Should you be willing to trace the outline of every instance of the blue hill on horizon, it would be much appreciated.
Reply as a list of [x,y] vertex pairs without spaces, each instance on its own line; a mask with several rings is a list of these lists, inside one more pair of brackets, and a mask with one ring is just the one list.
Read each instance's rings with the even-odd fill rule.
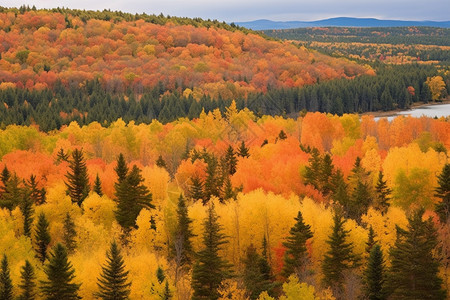
[[245,22],[233,22],[237,25],[255,30],[286,29],[312,27],[399,27],[420,26],[433,27],[450,28],[450,21],[415,21],[393,20],[382,20],[374,18],[364,18],[342,17],[338,17],[336,18],[332,18],[321,20],[305,22],[306,21],[275,21],[263,19]]

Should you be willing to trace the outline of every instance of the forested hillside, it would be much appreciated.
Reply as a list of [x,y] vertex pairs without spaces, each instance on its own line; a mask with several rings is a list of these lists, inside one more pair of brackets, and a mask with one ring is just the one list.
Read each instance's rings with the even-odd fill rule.
[[[216,110],[191,121],[185,119],[165,124],[155,121],[148,125],[116,121],[106,128],[95,122],[82,127],[74,122],[58,131],[44,133],[35,128],[12,125],[0,131],[1,182],[0,193],[0,253],[6,255],[0,282],[9,282],[11,295],[18,296],[26,292],[20,282],[28,277],[28,292],[42,292],[34,299],[49,299],[47,290],[67,283],[71,294],[92,300],[114,289],[107,270],[122,270],[115,273],[122,282],[119,290],[132,299],[196,299],[206,294],[208,299],[247,299],[297,299],[299,294],[311,299],[353,299],[376,291],[392,297],[422,299],[423,292],[432,296],[424,299],[445,299],[444,289],[450,286],[448,199],[450,130],[448,121],[442,119],[399,117],[390,123],[385,119],[375,122],[372,116],[345,115],[341,117],[311,112],[297,119],[266,116],[257,119],[248,109],[239,111],[233,103],[223,114]],[[74,272],[70,280],[57,283],[50,273],[51,265],[58,272]],[[412,284],[411,272],[423,277],[424,284],[415,289],[401,289]],[[64,271],[57,262],[68,261],[71,267]],[[409,269],[413,260],[415,270]]]

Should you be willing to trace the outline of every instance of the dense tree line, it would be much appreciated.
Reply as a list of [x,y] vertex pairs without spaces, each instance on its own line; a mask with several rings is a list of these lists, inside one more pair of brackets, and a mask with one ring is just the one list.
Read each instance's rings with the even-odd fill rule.
[[331,42],[342,42],[353,43],[353,42],[385,44],[407,44],[405,45],[416,44],[450,46],[450,42],[448,38],[450,32],[450,28],[420,27],[375,27],[365,28],[343,27],[326,27],[324,28],[302,28],[274,30],[267,30],[263,33],[273,37],[283,39],[308,41]]
[[[231,103],[232,99],[213,99],[205,94],[199,101],[190,96],[186,98],[178,92],[169,93],[162,83],[155,87],[149,88],[141,95],[136,95],[130,91],[124,95],[105,91],[98,81],[91,81],[81,88],[66,88],[60,84],[53,89],[40,91],[23,89],[12,89],[0,90],[0,98],[3,105],[0,105],[0,120],[3,127],[12,124],[25,125],[38,124],[43,131],[55,130],[76,120],[81,126],[96,121],[105,126],[120,118],[127,122],[133,120],[137,123],[150,123],[154,118],[164,123],[185,117],[190,119],[198,117],[202,111],[208,112],[218,108],[223,113]],[[425,82],[427,78],[437,74],[436,68],[429,66],[411,65],[395,66],[382,65],[378,68],[377,76],[359,76],[353,79],[338,79],[300,88],[280,89],[269,89],[267,93],[253,93],[244,98],[235,99],[238,109],[246,107],[258,115],[297,115],[301,110],[327,112],[337,114],[408,108],[412,103],[420,101],[426,102],[431,101],[431,93]]]

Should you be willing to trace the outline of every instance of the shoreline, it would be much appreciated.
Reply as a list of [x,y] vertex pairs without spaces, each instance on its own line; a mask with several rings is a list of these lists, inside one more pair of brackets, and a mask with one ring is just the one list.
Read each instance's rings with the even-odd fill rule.
[[450,99],[448,98],[439,102],[431,102],[427,103],[419,102],[414,103],[407,109],[399,109],[387,111],[383,111],[365,112],[361,114],[358,115],[362,116],[367,115],[371,115],[377,118],[390,117],[397,116],[399,112],[406,111],[419,108],[422,107],[429,106],[446,104],[450,104]]

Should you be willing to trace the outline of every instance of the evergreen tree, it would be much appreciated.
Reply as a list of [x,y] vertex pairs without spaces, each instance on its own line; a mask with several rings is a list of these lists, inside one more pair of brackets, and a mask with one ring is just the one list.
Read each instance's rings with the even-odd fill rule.
[[66,250],[62,244],[58,243],[55,247],[50,255],[49,261],[47,265],[45,265],[44,271],[47,280],[41,282],[41,291],[45,300],[71,300],[82,299],[78,295],[78,291],[81,284],[77,284],[72,281],[75,279],[75,271],[68,259]]
[[94,183],[93,191],[99,195],[100,197],[103,196],[102,187],[102,185],[98,174],[97,173],[96,179]]
[[73,203],[77,203],[80,207],[85,198],[88,196],[90,189],[89,181],[86,164],[83,154],[82,150],[75,149],[72,154],[72,159],[69,163],[69,170],[66,175],[67,181],[65,183],[67,187],[67,192],[71,199]]
[[250,156],[249,151],[249,150],[246,146],[244,141],[242,141],[240,147],[238,149],[237,155],[241,157],[248,157]]
[[33,217],[34,211],[33,206],[33,202],[30,196],[30,192],[28,189],[24,189],[20,206],[20,209],[22,213],[23,217],[23,225],[24,235],[27,237],[31,237],[31,228],[33,221]]
[[47,258],[47,249],[51,239],[49,232],[49,224],[46,217],[44,213],[43,212],[39,215],[38,220],[38,222],[36,226],[35,234],[36,254],[37,258],[43,263]]
[[13,298],[13,288],[12,281],[10,277],[10,271],[8,261],[6,255],[3,255],[0,268],[0,299],[3,300],[12,300]]
[[155,208],[152,203],[152,195],[143,183],[144,180],[141,175],[141,171],[135,164],[132,169],[126,177],[124,181],[117,185],[115,194],[117,203],[117,209],[115,213],[117,222],[126,230],[128,230],[135,226],[136,219],[142,208]]
[[6,165],[5,165],[0,175],[0,179],[2,183],[2,185],[0,188],[0,196],[2,196],[6,191],[6,187],[9,180],[10,180],[11,174],[8,169]]
[[76,248],[76,240],[75,240],[77,233],[75,224],[70,214],[66,212],[66,214],[63,225],[63,238],[64,244],[67,250],[68,254],[72,254]]
[[388,188],[387,183],[388,182],[384,180],[384,176],[382,171],[380,171],[379,174],[376,186],[375,185],[376,199],[377,197],[376,202],[373,206],[383,214],[385,214],[387,211],[390,205],[389,200],[390,202],[390,197],[392,190]]
[[344,211],[348,213],[350,202],[348,194],[347,189],[348,188],[341,170],[339,168],[333,175],[331,181],[332,193],[331,197],[334,202],[340,204],[344,209]]
[[236,171],[237,159],[234,152],[233,148],[230,144],[229,147],[227,149],[225,156],[225,162],[227,171],[229,175],[233,175]]
[[29,179],[30,180],[27,180],[25,185],[30,191],[30,197],[34,204],[36,205],[40,205],[44,203],[45,203],[45,198],[46,192],[44,188],[39,189],[38,186],[38,182],[36,181],[36,177],[35,175],[31,175]]
[[115,169],[114,169],[118,177],[116,185],[120,184],[121,182],[125,180],[129,170],[126,162],[124,157],[122,153],[120,153],[117,159],[117,165]]
[[173,249],[173,255],[177,261],[177,264],[181,266],[188,264],[190,264],[194,253],[192,247],[191,238],[195,236],[192,232],[191,225],[193,221],[189,218],[188,213],[188,209],[184,198],[181,194],[178,201],[177,214],[177,224],[175,234]]
[[169,285],[167,280],[165,283],[165,285],[164,292],[162,296],[162,300],[170,300],[172,297],[172,292],[170,290]]
[[313,186],[314,188],[319,189],[319,183],[318,185],[321,165],[321,159],[320,154],[317,148],[313,148],[311,151],[311,156],[308,160],[309,164],[305,168],[305,173],[304,177],[305,181],[305,184],[309,184]]
[[446,292],[442,288],[442,279],[438,277],[439,269],[439,262],[433,255],[437,245],[437,232],[430,217],[426,222],[422,220],[424,210],[420,209],[412,213],[412,216],[408,217],[408,225],[406,230],[397,226],[397,238],[393,248],[392,247],[390,252],[391,260],[391,266],[389,280],[389,286],[391,294],[390,298],[395,299],[423,299],[421,300],[432,299],[437,300],[442,299],[446,299]]
[[332,189],[332,178],[334,171],[334,166],[330,155],[329,154],[325,154],[320,164],[319,175],[318,173],[318,178],[320,189],[320,190],[324,196],[328,195]]
[[20,185],[21,181],[14,173],[6,183],[5,190],[0,199],[0,208],[6,208],[10,210],[11,211],[15,208],[20,204],[23,197],[23,189]]
[[387,299],[387,295],[385,291],[385,287],[384,260],[382,251],[380,245],[376,244],[371,248],[369,258],[367,266],[364,273],[364,293],[367,299],[372,300],[383,300]]
[[342,216],[340,212],[335,212],[333,218],[334,223],[331,234],[326,242],[330,247],[324,256],[322,266],[322,270],[324,275],[323,282],[326,287],[331,287],[336,294],[341,294],[343,290],[344,278],[344,272],[347,270],[352,269],[358,266],[359,257],[353,254],[353,243],[347,241],[349,233],[350,232],[344,229],[345,220]]
[[450,163],[446,163],[442,171],[438,178],[438,186],[435,190],[435,196],[442,200],[436,205],[435,210],[439,217],[441,222],[448,222],[450,215]]
[[369,256],[374,245],[376,245],[377,241],[375,239],[375,234],[372,226],[369,226],[368,241],[366,243],[366,251]]
[[163,158],[162,155],[159,155],[158,159],[156,161],[156,166],[158,166],[158,167],[166,169],[167,167],[166,163]]
[[156,272],[156,276],[159,283],[162,284],[162,283],[166,278],[165,273],[164,275],[164,271],[159,265]]
[[360,222],[362,215],[366,213],[372,201],[371,195],[368,184],[358,179],[358,180],[352,194],[352,199],[350,207],[348,212],[350,217]]
[[233,188],[230,177],[228,176],[224,179],[223,193],[222,199],[224,200],[235,199],[236,195],[236,193]]
[[287,137],[286,133],[282,130],[281,130],[278,136],[279,141],[280,140],[284,140],[288,138]]
[[22,266],[21,271],[21,282],[19,286],[20,290],[21,288],[21,293],[19,297],[19,300],[34,300],[36,296],[36,284],[35,282],[36,278],[33,266],[31,264],[27,259],[24,266]]
[[203,183],[199,176],[193,176],[191,179],[191,185],[189,189],[189,196],[192,200],[196,201],[200,200],[204,201]]
[[203,203],[206,204],[210,199],[210,198],[214,196],[218,198],[220,197],[220,188],[221,186],[219,182],[220,182],[219,176],[217,171],[218,167],[218,163],[216,158],[215,157],[211,157],[207,162],[206,174],[206,178],[204,186],[204,199]]
[[218,222],[218,217],[214,209],[214,205],[210,204],[208,211],[208,215],[204,221],[203,243],[204,247],[197,255],[197,261],[194,266],[192,276],[192,287],[194,291],[192,299],[194,300],[201,299],[208,299],[215,300],[219,298],[218,288],[223,280],[228,278],[232,275],[229,270],[230,266],[226,261],[219,256],[219,252],[222,248],[222,245],[226,243],[225,237],[223,233],[221,233],[222,227]]
[[63,148],[60,148],[57,154],[57,162],[61,162],[64,161],[68,162],[69,158],[69,155],[66,153],[65,153]]
[[272,283],[269,278],[267,278],[264,272],[263,264],[264,258],[260,256],[257,252],[255,247],[251,243],[246,252],[246,256],[244,259],[244,264],[243,279],[244,285],[249,294],[249,298],[253,300],[258,298],[259,295],[264,291],[271,291]]
[[313,237],[310,227],[304,223],[302,215],[300,211],[295,219],[296,223],[289,231],[289,235],[283,243],[283,245],[286,249],[284,256],[283,276],[287,278],[294,273],[301,279],[301,274],[305,273],[308,257],[306,245],[307,240]]
[[107,262],[102,268],[102,273],[98,279],[98,284],[99,292],[95,294],[95,296],[104,300],[124,300],[129,298],[131,282],[128,281],[128,276],[129,272],[125,270],[125,264],[121,252],[116,243],[112,241],[110,249],[106,254],[107,256]]

